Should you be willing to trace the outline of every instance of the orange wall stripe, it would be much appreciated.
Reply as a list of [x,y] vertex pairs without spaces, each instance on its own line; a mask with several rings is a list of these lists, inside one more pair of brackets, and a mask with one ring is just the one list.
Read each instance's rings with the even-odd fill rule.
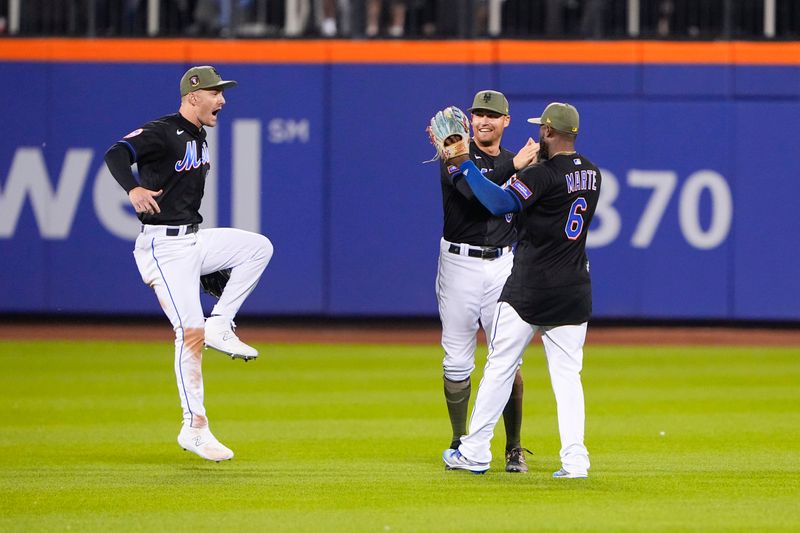
[[338,63],[435,63],[439,64],[456,63],[491,63],[496,61],[496,48],[492,41],[472,40],[468,41],[339,41],[331,43],[332,61]]
[[329,62],[330,56],[329,45],[323,41],[248,40],[244,41],[230,40],[189,40],[183,42],[188,43],[189,55],[181,60],[190,63],[203,63],[310,63],[317,64]]
[[773,43],[763,42],[736,42],[732,44],[734,59],[737,64],[770,65],[780,62],[780,64],[795,65],[800,65],[800,42]]
[[719,42],[697,43],[651,41],[644,41],[642,45],[642,63],[671,64],[706,64],[717,65],[733,63],[732,42]]
[[497,41],[498,51],[498,61],[504,63],[563,63],[628,64],[639,63],[641,58],[641,43],[636,41],[519,41],[501,40]]
[[0,61],[82,62],[253,63],[425,64],[480,64],[503,63],[536,64],[679,64],[800,66],[800,42],[679,42],[651,41],[531,41],[497,40],[422,41],[368,40],[202,40],[180,39],[78,39],[2,38],[0,42]]

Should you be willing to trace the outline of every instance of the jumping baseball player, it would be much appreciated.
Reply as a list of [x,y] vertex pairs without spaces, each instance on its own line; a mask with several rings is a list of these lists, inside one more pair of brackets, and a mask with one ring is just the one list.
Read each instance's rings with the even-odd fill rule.
[[[106,164],[114,177],[126,191],[142,225],[135,244],[134,257],[143,281],[153,289],[175,332],[175,372],[183,416],[183,425],[178,437],[179,445],[205,459],[217,462],[233,458],[233,452],[218,441],[210,431],[205,409],[202,370],[202,344],[237,358],[247,360],[257,357],[258,351],[239,340],[234,331],[233,319],[246,298],[255,287],[273,254],[272,243],[262,235],[231,228],[198,229],[202,219],[199,211],[210,160],[205,127],[214,127],[226,102],[223,91],[236,85],[235,81],[224,81],[213,66],[191,67],[180,80],[181,103],[178,112],[146,123],[110,147],[105,156]],[[205,322],[199,294],[200,276],[229,269],[229,277],[210,316]],[[134,163],[138,165],[139,179],[135,178],[131,168]]]
[[[579,115],[574,106],[562,103],[550,103],[539,118],[529,119],[530,123],[539,124],[539,162],[521,171],[508,187],[502,189],[486,178],[467,155],[466,134],[456,121],[447,118],[454,113],[445,110],[439,123],[453,126],[437,129],[443,158],[458,166],[473,193],[493,214],[518,213],[519,239],[512,272],[505,284],[495,312],[493,332],[483,379],[479,388],[470,422],[470,431],[457,448],[445,450],[443,459],[447,467],[481,473],[489,469],[491,458],[490,443],[494,428],[511,392],[515,374],[525,349],[537,331],[541,333],[556,401],[561,442],[561,468],[552,475],[557,478],[585,478],[590,465],[584,441],[584,398],[580,375],[587,324],[591,313],[591,283],[585,246],[587,234],[599,197],[602,179],[599,169],[584,155],[575,151],[575,139],[579,130]],[[458,141],[445,147],[447,138]],[[456,137],[450,137],[448,130],[456,131]]]
[[[475,367],[476,334],[482,325],[488,340],[491,336],[493,312],[503,285],[511,270],[513,259],[513,247],[517,238],[512,216],[495,217],[478,201],[466,183],[458,166],[446,163],[443,159],[440,169],[444,217],[443,237],[440,244],[436,290],[442,329],[444,395],[452,428],[451,448],[457,448],[462,435],[466,434],[467,409],[471,390],[471,374]],[[477,92],[470,108],[473,137],[469,144],[469,158],[489,180],[499,185],[506,183],[517,171],[529,165],[536,154],[532,139],[516,155],[501,146],[502,135],[510,122],[508,101],[502,93],[490,89]],[[504,410],[506,434],[506,470],[510,472],[527,472],[524,450],[520,444],[523,386],[522,374],[517,370],[510,398]]]

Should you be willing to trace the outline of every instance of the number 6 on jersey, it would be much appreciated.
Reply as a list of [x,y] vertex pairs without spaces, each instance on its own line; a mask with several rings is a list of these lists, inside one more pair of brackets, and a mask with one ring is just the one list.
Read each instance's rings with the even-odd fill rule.
[[587,202],[585,198],[579,197],[572,203],[565,228],[565,233],[570,240],[577,240],[581,234],[584,224],[584,220],[580,212],[586,211],[587,207]]

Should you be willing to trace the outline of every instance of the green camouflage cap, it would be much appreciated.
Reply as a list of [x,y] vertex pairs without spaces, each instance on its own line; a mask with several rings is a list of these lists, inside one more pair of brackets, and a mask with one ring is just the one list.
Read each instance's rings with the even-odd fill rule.
[[567,103],[553,102],[548,105],[540,117],[528,119],[528,122],[534,124],[542,124],[547,125],[558,131],[577,135],[579,128],[579,115],[577,109],[573,106]]
[[500,92],[492,90],[484,90],[477,93],[474,98],[472,107],[469,107],[467,111],[472,112],[478,109],[492,111],[504,115],[509,115],[509,105],[505,96]]
[[180,87],[181,97],[200,89],[225,89],[237,86],[237,81],[229,81],[223,80],[217,71],[213,66],[196,66],[189,69],[182,77],[180,83]]

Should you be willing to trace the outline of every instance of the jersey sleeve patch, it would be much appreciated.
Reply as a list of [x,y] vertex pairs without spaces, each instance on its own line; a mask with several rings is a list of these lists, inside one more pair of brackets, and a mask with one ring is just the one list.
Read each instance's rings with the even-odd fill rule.
[[454,165],[449,165],[447,168],[448,173],[452,175],[453,174],[460,172],[460,168]]
[[518,180],[514,180],[510,185],[511,189],[512,188],[525,200],[529,199],[533,193],[522,181]]
[[125,139],[131,138],[137,136],[143,132],[143,130],[144,129],[140,128],[129,133],[122,138],[126,138]]
[[517,179],[516,173],[515,173],[505,182],[501,186],[501,188],[506,189]]

